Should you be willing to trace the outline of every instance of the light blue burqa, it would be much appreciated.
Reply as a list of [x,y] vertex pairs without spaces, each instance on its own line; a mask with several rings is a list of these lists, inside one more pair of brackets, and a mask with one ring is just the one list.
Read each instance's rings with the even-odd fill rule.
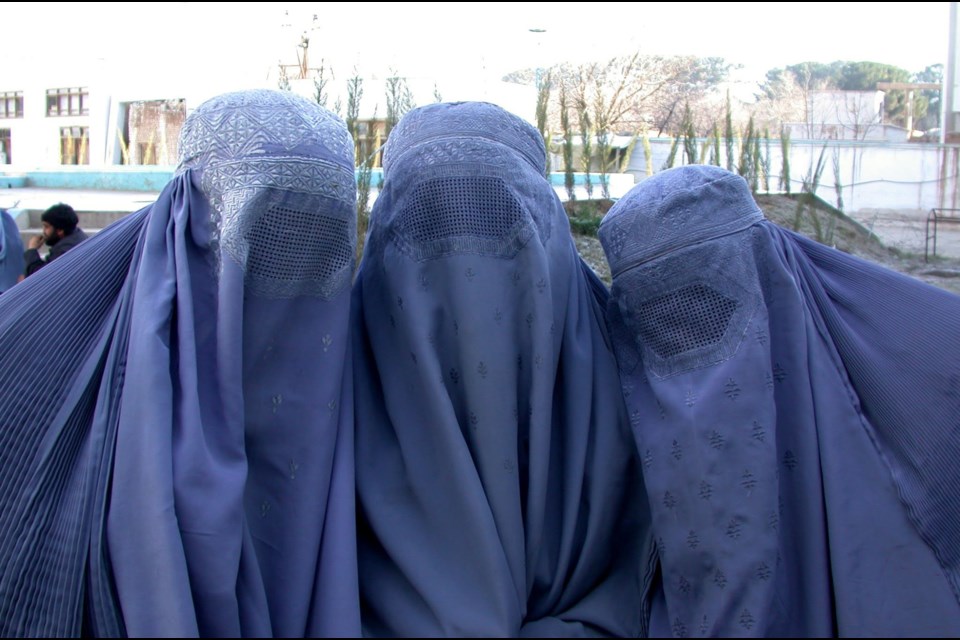
[[370,229],[354,291],[356,344],[357,487],[361,510],[360,575],[365,635],[393,637],[637,636],[643,632],[642,593],[649,580],[648,512],[603,314],[608,291],[577,254],[563,208],[544,176],[545,152],[540,133],[521,119],[489,103],[440,103],[411,110],[390,134],[384,154],[385,183],[371,214]]
[[815,242],[765,220],[743,179],[720,168],[695,165],[664,171],[638,184],[609,211],[599,230],[613,275],[611,319],[620,369],[651,506],[661,580],[652,600],[651,635],[683,636],[830,637],[956,637],[960,631],[960,333],[960,297]]
[[6,209],[0,209],[0,295],[19,281],[19,277],[23,275],[25,266],[23,255],[24,249],[19,229],[12,215]]
[[110,227],[0,298],[0,345],[4,394],[0,400],[3,444],[0,455],[0,618],[6,635],[252,636],[359,636],[354,495],[352,401],[348,321],[356,226],[352,146],[343,121],[311,102],[284,91],[250,91],[226,94],[203,103],[187,118],[180,140],[181,165],[156,202]]

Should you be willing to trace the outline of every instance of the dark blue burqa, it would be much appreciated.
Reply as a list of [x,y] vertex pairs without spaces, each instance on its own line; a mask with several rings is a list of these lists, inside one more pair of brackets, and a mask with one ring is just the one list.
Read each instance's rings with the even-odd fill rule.
[[12,215],[6,209],[0,209],[0,295],[18,282],[18,278],[24,274],[25,265],[23,256],[24,248],[20,235],[20,231]]
[[357,482],[362,522],[359,552],[364,631],[368,636],[636,636],[643,632],[642,593],[648,581],[649,518],[603,313],[608,291],[578,256],[563,208],[544,176],[545,151],[540,133],[520,119],[488,103],[442,103],[416,109],[405,116],[390,135],[384,154],[385,183],[371,214],[369,234],[355,287]]
[[6,635],[256,636],[359,635],[356,563],[349,318],[349,293],[355,243],[355,190],[352,147],[344,123],[312,102],[283,91],[252,91],[227,94],[200,105],[187,119],[180,140],[181,166],[155,203],[113,225],[0,298],[0,630]]
[[822,245],[765,221],[743,179],[716,167],[688,166],[662,172],[639,184],[613,207],[600,226],[600,236],[613,272],[611,319],[620,369],[651,506],[661,581],[652,601],[651,634],[682,636],[958,636],[960,621],[960,297]]

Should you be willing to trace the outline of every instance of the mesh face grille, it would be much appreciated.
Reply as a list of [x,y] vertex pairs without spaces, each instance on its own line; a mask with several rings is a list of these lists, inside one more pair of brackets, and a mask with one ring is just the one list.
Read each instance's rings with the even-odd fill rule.
[[649,348],[661,358],[669,358],[696,349],[715,344],[723,338],[731,318],[737,307],[737,302],[702,284],[695,284],[641,304],[635,311],[640,336]]
[[280,282],[302,282],[323,283],[334,279],[353,261],[353,252],[347,223],[340,219],[319,214],[275,205],[270,207],[265,214],[258,217],[248,232],[249,253],[247,259],[247,277],[258,280]]
[[484,176],[461,176],[431,180],[417,186],[400,216],[397,231],[415,242],[429,242],[454,237],[469,237],[496,239],[506,235],[515,225],[526,217],[521,207],[500,178]]

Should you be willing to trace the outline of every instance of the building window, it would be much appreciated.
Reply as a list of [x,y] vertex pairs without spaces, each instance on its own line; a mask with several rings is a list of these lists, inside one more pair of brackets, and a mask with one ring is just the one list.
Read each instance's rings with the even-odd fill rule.
[[11,129],[0,129],[0,164],[12,164],[11,139]]
[[137,156],[141,161],[141,165],[157,165],[159,164],[157,151],[155,143],[151,141],[148,143],[137,143]]
[[0,118],[23,118],[23,96],[21,91],[14,91],[12,92],[0,92]]
[[60,146],[60,163],[64,165],[89,165],[89,134],[88,127],[83,127],[75,126],[73,127],[61,127],[60,132],[61,143]]
[[186,117],[186,103],[184,99],[170,99],[168,100],[142,101],[121,104],[119,119],[126,121],[126,127],[118,127],[118,139],[122,163],[138,165],[176,165],[178,160],[177,152],[179,135]]
[[47,89],[47,116],[64,116],[89,115],[88,101],[89,97],[87,88],[60,88],[60,89]]

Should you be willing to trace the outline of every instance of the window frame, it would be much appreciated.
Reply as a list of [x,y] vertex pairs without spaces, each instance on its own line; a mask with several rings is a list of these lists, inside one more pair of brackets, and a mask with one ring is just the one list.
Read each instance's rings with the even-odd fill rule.
[[46,89],[46,117],[84,116],[89,115],[89,90],[85,87],[67,87],[67,88]]
[[[23,91],[6,91],[0,93],[0,119],[12,119],[23,118],[24,113],[23,106]],[[12,114],[10,109],[11,101],[13,105]]]

